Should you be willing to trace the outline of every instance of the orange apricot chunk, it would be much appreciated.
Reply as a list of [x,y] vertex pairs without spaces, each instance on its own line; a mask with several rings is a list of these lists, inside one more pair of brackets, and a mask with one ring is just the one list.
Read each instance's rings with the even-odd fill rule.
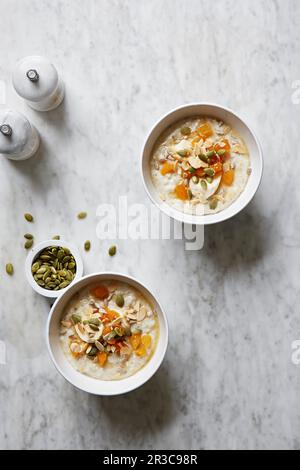
[[223,169],[223,166],[221,162],[218,162],[214,164],[211,167],[214,169],[215,173],[216,174],[221,173]]
[[129,339],[130,342],[133,349],[136,350],[137,350],[141,343],[141,334],[139,333],[134,333]]
[[223,184],[225,184],[227,186],[231,186],[233,184],[234,178],[234,170],[231,169],[223,173],[222,180],[221,180]]
[[184,201],[184,200],[188,200],[188,195],[187,188],[184,184],[180,183],[182,184],[177,185],[175,189],[175,194],[177,198]]
[[174,163],[170,162],[165,162],[162,166],[160,171],[162,175],[166,175],[170,173],[174,173],[176,167]]
[[152,337],[150,335],[146,334],[142,336],[141,341],[143,345],[147,348],[149,348],[151,345],[152,341]]
[[135,351],[136,355],[141,357],[145,355],[146,355],[146,347],[144,345],[140,345],[138,349]]
[[97,355],[99,365],[102,367],[104,366],[107,360],[107,354],[104,352],[99,352]]
[[201,136],[204,139],[206,139],[212,136],[213,134],[213,130],[209,123],[206,123],[202,125],[197,129],[197,131]]
[[222,142],[215,144],[214,149],[216,150],[214,151],[225,150],[227,152],[229,152],[231,149],[231,147],[228,140],[227,139],[223,139]]
[[103,300],[109,297],[109,291],[106,286],[102,285],[98,285],[98,286],[92,289],[91,290],[90,292],[92,296],[96,297],[98,299]]

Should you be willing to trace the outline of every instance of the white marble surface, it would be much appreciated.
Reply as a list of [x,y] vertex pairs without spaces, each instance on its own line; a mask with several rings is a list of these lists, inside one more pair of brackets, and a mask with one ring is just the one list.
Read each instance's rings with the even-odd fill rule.
[[[0,240],[1,276],[0,337],[7,345],[7,364],[0,367],[0,448],[34,449],[159,448],[205,449],[300,448],[300,368],[291,363],[291,342],[300,338],[299,293],[299,176],[300,169],[299,144],[300,106],[291,104],[292,82],[300,78],[300,3],[296,0],[214,0],[0,0],[1,57],[0,78],[6,83],[6,104],[26,113],[40,131],[43,142],[37,158],[21,164],[0,161]],[[265,151],[265,174],[257,197],[244,212],[229,222],[206,229],[204,249],[198,253],[185,252],[182,241],[118,241],[119,253],[113,260],[106,255],[109,242],[100,242],[96,236],[96,207],[102,202],[114,202],[119,194],[128,194],[131,201],[147,202],[139,172],[139,153],[145,134],[153,122],[175,105],[198,100],[215,101],[231,107],[248,119],[258,133]],[[93,250],[84,256],[86,273],[108,269],[124,271],[139,277],[157,294],[167,311],[170,322],[170,345],[164,365],[150,383],[130,395],[117,398],[95,398],[75,390],[58,375],[47,354],[44,338],[44,329],[49,306],[31,291],[24,278],[23,267],[25,256],[22,235],[30,229],[39,241],[57,233],[81,245],[87,237],[93,241]],[[12,90],[9,76],[17,58],[30,54],[45,54],[57,65],[66,83],[66,99],[60,108],[48,114],[40,114],[26,107]],[[31,211],[37,219],[33,227],[28,227],[22,216],[25,211]],[[16,272],[13,278],[6,277],[4,266],[8,260],[14,263]],[[87,209],[89,218],[78,223],[76,212]]]

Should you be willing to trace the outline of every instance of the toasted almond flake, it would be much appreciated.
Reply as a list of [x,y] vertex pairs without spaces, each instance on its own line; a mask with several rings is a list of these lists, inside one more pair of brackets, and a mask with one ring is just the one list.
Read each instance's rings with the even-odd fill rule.
[[70,328],[72,325],[73,324],[69,321],[63,321],[65,320],[61,321],[61,324],[67,328]]
[[184,171],[188,171],[190,167],[190,163],[186,160],[184,162],[183,160],[181,167],[182,165],[182,168]]
[[89,345],[86,350],[86,354],[90,354],[89,353],[92,349],[92,345]]
[[146,316],[146,312],[147,313],[145,306],[141,307],[137,315],[137,320],[138,322],[143,321]]
[[137,315],[132,313],[128,313],[130,314],[127,314],[127,319],[136,321],[137,319]]
[[203,162],[197,157],[193,156],[194,157],[189,157],[188,160],[189,164],[195,169],[198,169],[202,167]]

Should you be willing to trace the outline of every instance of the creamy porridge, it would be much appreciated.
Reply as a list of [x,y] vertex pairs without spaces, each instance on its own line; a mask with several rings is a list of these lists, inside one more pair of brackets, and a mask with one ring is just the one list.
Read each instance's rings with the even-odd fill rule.
[[87,287],[74,296],[65,309],[60,329],[60,340],[65,355],[74,368],[86,375],[103,380],[119,380],[133,375],[149,361],[156,347],[159,334],[159,326],[157,313],[139,291],[125,283],[111,281]]
[[239,134],[223,122],[210,118],[201,117],[182,121],[171,127],[161,136],[154,150],[151,160],[151,175],[153,183],[162,200],[177,210],[190,214],[204,215],[218,212],[230,206],[244,190],[251,172],[250,157],[245,143]]

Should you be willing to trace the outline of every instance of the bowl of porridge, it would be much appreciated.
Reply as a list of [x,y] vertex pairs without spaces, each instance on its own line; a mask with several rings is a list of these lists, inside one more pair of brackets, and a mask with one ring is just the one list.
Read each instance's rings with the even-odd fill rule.
[[111,273],[102,273],[86,276],[70,286],[52,307],[47,326],[47,340],[49,353],[57,369],[66,380],[79,389],[97,395],[117,395],[129,392],[139,387],[149,380],[161,365],[166,352],[168,341],[168,326],[166,317],[159,303],[146,287],[133,278],[121,274]]
[[263,168],[263,160],[261,147],[253,131],[235,112],[217,105],[201,103],[187,105],[173,110],[156,123],[146,139],[142,154],[142,175],[146,191],[154,204],[167,215],[181,222],[192,224],[207,225],[221,222],[234,216],[247,206],[254,196],[260,184]]

